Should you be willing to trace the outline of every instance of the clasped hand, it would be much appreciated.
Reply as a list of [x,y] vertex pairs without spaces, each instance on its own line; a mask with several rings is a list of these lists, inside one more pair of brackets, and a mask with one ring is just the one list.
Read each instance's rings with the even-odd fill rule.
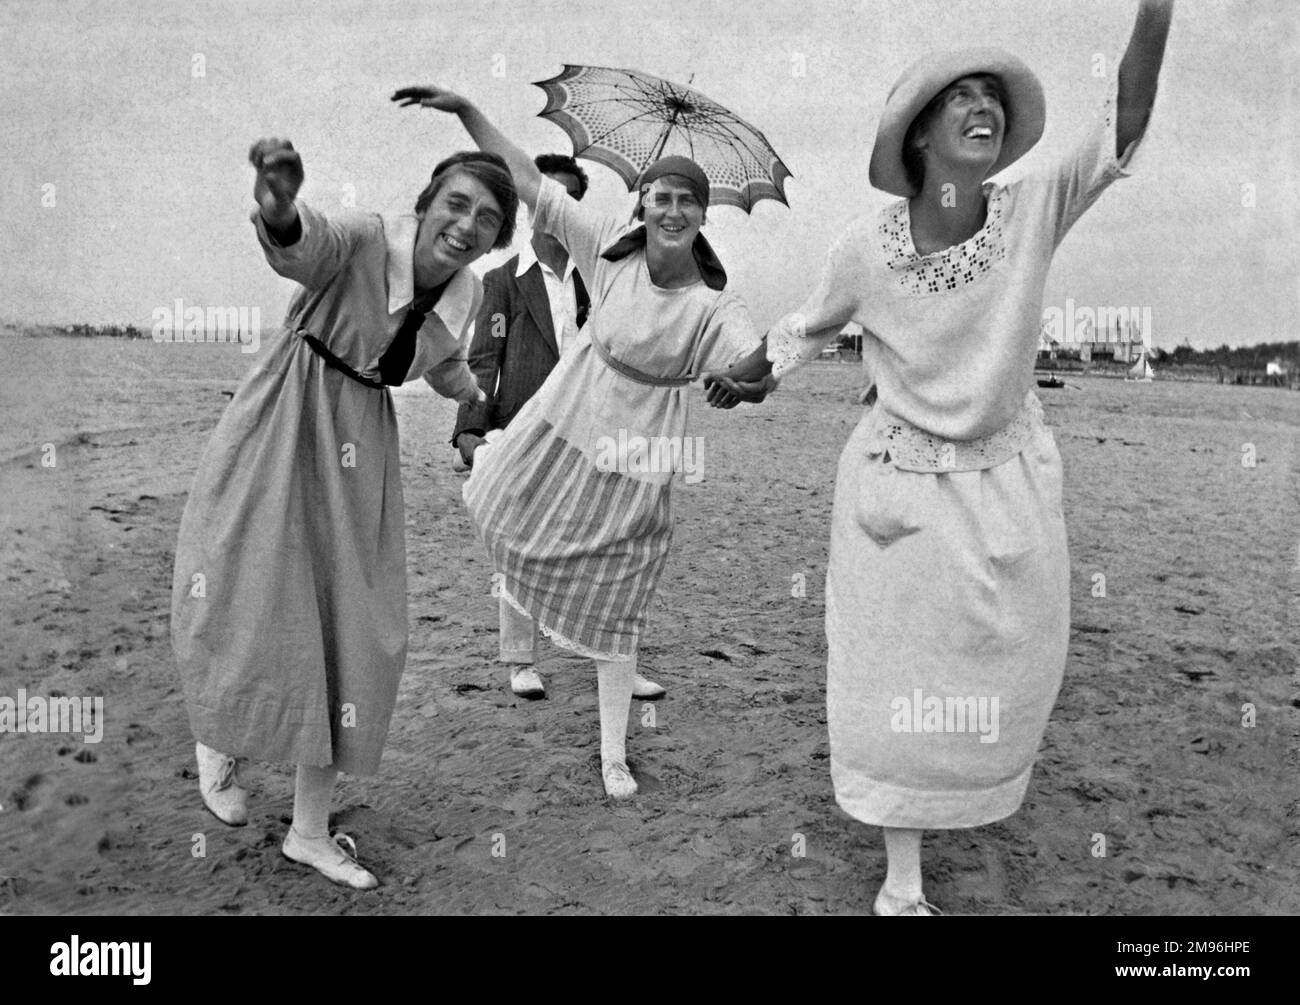
[[761,403],[770,392],[776,388],[778,382],[770,373],[757,380],[751,381],[738,380],[723,373],[705,374],[704,383],[707,393],[706,398],[711,407],[730,409],[742,402],[751,403]]

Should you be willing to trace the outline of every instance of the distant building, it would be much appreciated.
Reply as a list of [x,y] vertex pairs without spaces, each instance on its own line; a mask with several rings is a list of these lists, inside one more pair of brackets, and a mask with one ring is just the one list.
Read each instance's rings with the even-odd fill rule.
[[1044,309],[1039,344],[1039,357],[1077,359],[1087,363],[1093,359],[1126,363],[1134,362],[1143,355],[1151,338],[1152,326],[1152,312],[1150,307],[1104,307],[1076,306],[1072,298],[1066,298],[1065,307],[1049,306]]

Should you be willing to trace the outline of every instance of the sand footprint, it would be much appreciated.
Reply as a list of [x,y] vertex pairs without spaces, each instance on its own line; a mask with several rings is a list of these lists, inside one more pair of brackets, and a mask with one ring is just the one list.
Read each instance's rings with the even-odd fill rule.
[[21,787],[10,796],[8,807],[19,812],[26,812],[40,808],[41,802],[39,791],[46,783],[45,777],[39,772],[28,777]]

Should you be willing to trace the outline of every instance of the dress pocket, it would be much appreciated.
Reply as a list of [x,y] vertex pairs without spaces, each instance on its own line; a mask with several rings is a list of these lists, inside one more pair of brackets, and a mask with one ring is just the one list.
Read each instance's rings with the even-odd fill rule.
[[1047,497],[1055,507],[1057,514],[1063,516],[1063,467],[1058,447],[1053,433],[1045,428],[1040,432],[1036,446],[1039,471],[1044,484]]
[[868,453],[859,472],[856,511],[856,518],[859,525],[876,544],[883,548],[922,529],[914,492],[909,490],[915,486],[915,479],[927,477],[916,473],[898,471],[887,451],[873,451]]

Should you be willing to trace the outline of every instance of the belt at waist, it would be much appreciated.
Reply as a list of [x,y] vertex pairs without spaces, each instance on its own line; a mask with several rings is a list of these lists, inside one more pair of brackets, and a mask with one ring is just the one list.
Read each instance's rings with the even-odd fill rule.
[[604,363],[616,372],[634,381],[645,385],[667,387],[684,386],[692,382],[690,377],[680,377],[676,378],[658,377],[647,374],[614,358],[602,344],[593,331],[590,342]]
[[369,388],[383,390],[388,386],[381,382],[372,380],[363,376],[328,350],[320,340],[305,329],[298,329],[297,333],[316,355],[317,355],[331,368],[339,371],[359,383]]
[[1027,393],[1022,409],[1003,427],[985,436],[969,440],[952,440],[928,432],[890,413],[878,403],[873,404],[870,414],[869,450],[874,453],[887,451],[897,469],[924,472],[946,472],[982,470],[994,467],[1019,455],[1043,427],[1042,405],[1032,391]]

